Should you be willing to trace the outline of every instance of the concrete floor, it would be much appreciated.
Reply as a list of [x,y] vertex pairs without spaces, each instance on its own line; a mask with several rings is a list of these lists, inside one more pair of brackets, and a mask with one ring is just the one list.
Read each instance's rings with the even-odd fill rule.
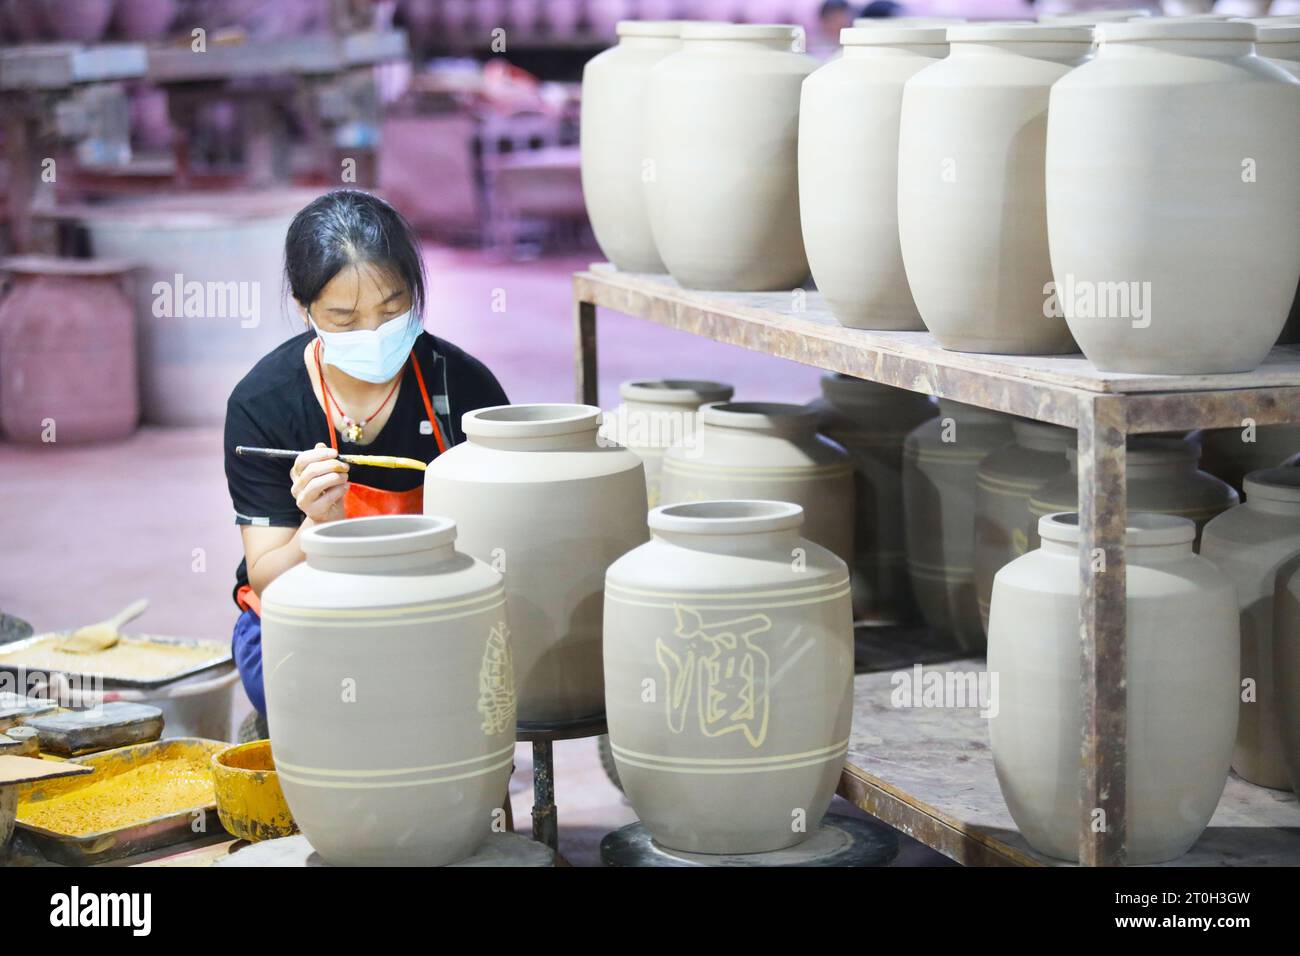
[[[221,428],[142,429],[126,442],[76,447],[0,445],[0,609],[26,619],[41,631],[73,627],[106,617],[140,595],[152,601],[139,631],[227,641],[237,612],[229,596],[241,550],[222,471]],[[513,402],[572,401],[571,272],[586,266],[592,255],[547,258],[531,263],[505,263],[486,254],[430,246],[426,251],[430,282],[427,327],[482,359],[496,373]],[[742,399],[804,402],[817,395],[819,371],[700,339],[622,316],[602,313],[598,327],[602,408],[616,406],[618,382],[633,377],[697,377],[732,382]],[[636,816],[602,772],[592,740],[562,742],[554,746],[563,853],[576,865],[598,865],[597,844],[605,832],[634,820]],[[527,831],[531,804],[531,748],[521,744],[511,790],[518,829]],[[898,863],[935,864],[937,856],[908,840]],[[240,691],[236,707],[241,716],[249,707]],[[856,812],[837,799],[837,812]],[[504,295],[504,311],[492,310]]]

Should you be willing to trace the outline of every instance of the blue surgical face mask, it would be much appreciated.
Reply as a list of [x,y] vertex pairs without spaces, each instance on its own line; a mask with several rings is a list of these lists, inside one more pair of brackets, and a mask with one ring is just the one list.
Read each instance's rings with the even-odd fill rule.
[[422,329],[413,311],[386,321],[376,329],[339,332],[322,331],[309,317],[310,324],[323,344],[323,361],[352,377],[372,383],[382,383],[391,380],[401,369]]

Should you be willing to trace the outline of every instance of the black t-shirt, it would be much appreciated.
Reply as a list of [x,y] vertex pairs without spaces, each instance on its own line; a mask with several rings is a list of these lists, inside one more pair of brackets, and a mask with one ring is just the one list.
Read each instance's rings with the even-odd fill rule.
[[[291,459],[271,459],[237,456],[233,450],[238,445],[303,450],[331,441],[325,413],[316,399],[303,357],[304,349],[314,335],[310,330],[288,340],[260,360],[238,384],[228,400],[224,436],[225,470],[237,524],[297,528],[304,519],[291,492]],[[464,441],[459,418],[470,410],[509,403],[496,378],[481,362],[450,343],[423,332],[413,347],[440,428],[449,447]],[[427,418],[420,391],[408,361],[392,413],[374,440],[365,446],[349,443],[337,432],[340,453],[400,456],[429,461],[438,455],[437,442]],[[410,491],[423,483],[420,471],[368,467],[358,481],[388,491]],[[248,582],[245,561],[241,561],[236,573],[236,590]]]

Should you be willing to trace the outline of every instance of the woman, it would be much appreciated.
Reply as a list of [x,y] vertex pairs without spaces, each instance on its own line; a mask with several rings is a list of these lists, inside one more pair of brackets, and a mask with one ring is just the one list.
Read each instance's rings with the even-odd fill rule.
[[[262,358],[236,387],[229,398],[225,426],[225,470],[246,557],[236,572],[235,600],[242,612],[234,628],[233,653],[249,698],[257,709],[257,735],[266,737],[261,661],[260,593],[275,578],[304,559],[298,538],[303,529],[344,518],[378,514],[419,513],[422,509],[422,472],[362,467],[353,481],[348,465],[337,460],[340,453],[364,453],[430,460],[463,439],[458,420],[464,412],[508,402],[499,382],[483,364],[451,344],[423,331],[424,277],[417,237],[397,212],[382,200],[357,190],[339,190],[315,200],[294,216],[285,241],[286,282],[307,329]],[[236,456],[238,445],[306,450],[293,461]]]

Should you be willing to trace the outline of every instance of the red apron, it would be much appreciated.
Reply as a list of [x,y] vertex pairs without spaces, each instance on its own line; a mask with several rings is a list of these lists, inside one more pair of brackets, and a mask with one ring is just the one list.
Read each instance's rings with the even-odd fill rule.
[[[421,514],[423,507],[423,486],[403,492],[389,491],[349,481],[344,500],[345,518],[400,514]],[[440,454],[446,450],[445,441],[433,409],[419,365],[412,352],[410,362],[416,378],[425,410]],[[251,609],[261,617],[260,597],[247,584],[237,591],[236,602],[243,609]],[[338,450],[336,431],[327,407],[325,411],[331,447]],[[322,373],[322,389],[324,384]]]

